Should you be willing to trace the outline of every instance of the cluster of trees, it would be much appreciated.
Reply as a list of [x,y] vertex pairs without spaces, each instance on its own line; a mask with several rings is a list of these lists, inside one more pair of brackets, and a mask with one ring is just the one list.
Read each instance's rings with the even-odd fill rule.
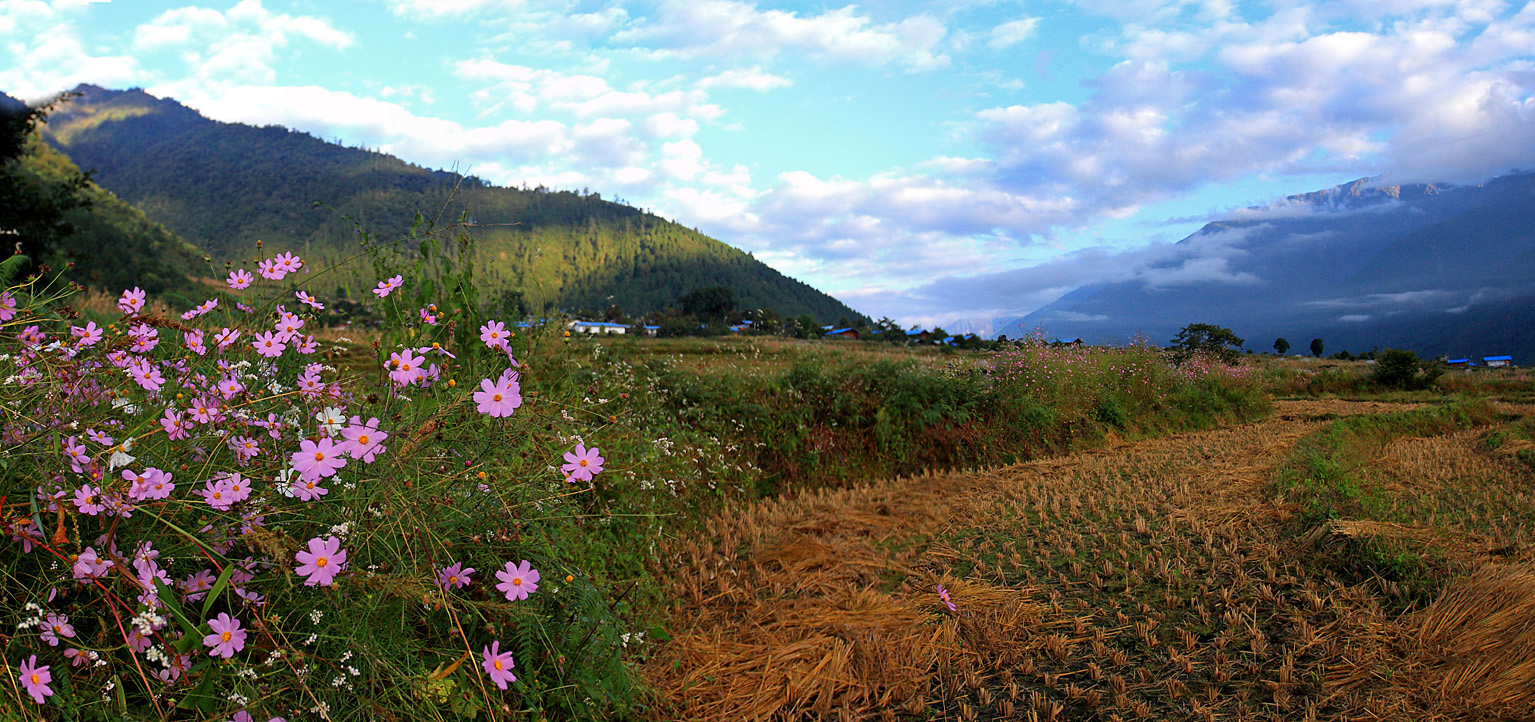
[[[1291,347],[1290,342],[1281,336],[1275,340],[1273,346],[1277,354],[1281,355],[1285,355]],[[1309,349],[1314,357],[1320,357],[1324,349],[1324,344],[1321,338],[1315,338],[1310,342]]]
[[155,295],[183,293],[192,289],[188,274],[201,260],[199,252],[140,212],[101,189],[69,159],[38,139],[38,127],[66,98],[34,107],[0,94],[0,258],[10,257],[8,273],[31,273],[50,266],[69,280],[113,291],[138,286]]

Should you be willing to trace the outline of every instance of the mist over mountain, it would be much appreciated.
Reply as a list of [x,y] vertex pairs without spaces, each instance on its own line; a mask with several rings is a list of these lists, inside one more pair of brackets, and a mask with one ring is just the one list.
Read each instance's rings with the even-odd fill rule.
[[998,330],[1013,338],[1041,326],[1050,337],[1079,336],[1094,343],[1122,343],[1140,333],[1163,345],[1186,323],[1211,323],[1230,327],[1256,351],[1268,351],[1277,337],[1287,338],[1295,351],[1304,351],[1312,338],[1323,338],[1325,353],[1369,351],[1373,346],[1407,348],[1431,358],[1513,354],[1517,363],[1535,363],[1535,173],[1508,175],[1471,186],[1383,186],[1365,180],[1287,198],[1266,207],[1246,209],[1209,224],[1178,243],[1123,256],[1102,282],[1083,286]]
[[[83,168],[94,171],[94,181],[222,262],[252,257],[258,238],[266,252],[293,251],[322,266],[355,257],[358,227],[385,241],[408,233],[418,211],[443,222],[470,222],[487,291],[522,294],[535,308],[606,309],[615,304],[631,315],[669,306],[688,291],[717,286],[732,288],[738,307],[773,309],[786,316],[811,314],[821,323],[866,318],[841,302],[771,268],[743,252],[679,224],[587,191],[496,187],[472,177],[416,166],[384,153],[328,143],[309,134],[276,126],[257,127],[213,121],[169,98],[157,98],[139,89],[120,91],[81,84],[73,97],[51,115],[42,136]],[[355,263],[358,273],[338,275],[338,292],[364,295],[370,276]]]

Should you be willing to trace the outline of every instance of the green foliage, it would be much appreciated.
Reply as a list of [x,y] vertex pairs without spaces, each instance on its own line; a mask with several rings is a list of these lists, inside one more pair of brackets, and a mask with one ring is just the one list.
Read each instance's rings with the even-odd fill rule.
[[1282,355],[1286,354],[1292,345],[1285,339],[1281,337],[1276,339],[1273,346],[1277,354]]
[[684,312],[693,316],[701,321],[709,321],[724,322],[736,306],[734,292],[727,286],[712,286],[712,287],[696,289],[680,297],[676,303]]
[[1236,336],[1231,329],[1210,324],[1195,323],[1183,327],[1172,341],[1175,348],[1174,357],[1180,364],[1198,354],[1214,356],[1230,366],[1236,364],[1240,356],[1239,352],[1245,340]]
[[1428,388],[1445,371],[1440,364],[1420,360],[1413,352],[1399,349],[1388,349],[1377,358],[1372,374],[1372,380],[1381,387],[1409,390]]
[[1322,339],[1318,338],[1314,338],[1309,345],[1309,349],[1313,356],[1314,357],[1320,358],[1325,348]]
[[40,259],[52,252],[73,230],[65,217],[71,210],[85,206],[89,201],[82,193],[89,181],[85,175],[77,172],[54,178],[43,177],[31,168],[35,151],[34,128],[46,119],[52,105],[31,107],[0,95],[0,232],[0,242],[14,246],[14,253]]
[[1011,347],[978,368],[933,373],[908,363],[840,361],[814,354],[798,357],[790,368],[775,376],[726,373],[700,375],[663,363],[650,368],[659,403],[694,433],[733,442],[763,477],[757,487],[776,490],[852,483],[857,480],[933,469],[1005,463],[1102,439],[1107,429],[1132,434],[1207,427],[1226,419],[1257,417],[1267,411],[1267,402],[1248,380],[1212,370],[1195,375],[1169,369],[1154,350],[1029,347]]
[[1386,503],[1379,489],[1365,482],[1363,471],[1378,455],[1379,449],[1395,439],[1433,436],[1489,424],[1497,418],[1496,410],[1487,401],[1480,399],[1463,399],[1408,412],[1375,414],[1341,419],[1332,423],[1322,432],[1298,445],[1295,454],[1281,468],[1276,484],[1279,491],[1298,502],[1312,521],[1342,518],[1364,518],[1383,513]]

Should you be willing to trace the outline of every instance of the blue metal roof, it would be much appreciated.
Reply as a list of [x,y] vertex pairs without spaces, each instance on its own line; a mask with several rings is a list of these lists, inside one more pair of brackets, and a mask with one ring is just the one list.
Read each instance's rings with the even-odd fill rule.
[[834,335],[843,333],[855,330],[850,327],[848,328],[836,329],[828,331],[826,335]]
[[1498,361],[1511,361],[1513,357],[1509,356],[1489,356],[1487,357],[1483,357],[1483,362]]
[[1447,360],[1447,364],[1462,364],[1469,363],[1470,360],[1466,358],[1459,359],[1451,359]]

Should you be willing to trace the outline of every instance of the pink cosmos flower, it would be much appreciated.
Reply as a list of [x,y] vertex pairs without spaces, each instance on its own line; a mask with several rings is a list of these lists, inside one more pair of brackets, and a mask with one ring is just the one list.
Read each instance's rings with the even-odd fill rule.
[[242,268],[232,271],[228,276],[226,282],[232,290],[242,290],[249,287],[255,278],[249,272]]
[[205,482],[205,489],[195,491],[215,510],[228,511],[234,502],[231,495],[227,479],[216,481],[211,479]]
[[167,408],[163,417],[159,420],[162,427],[166,432],[168,440],[182,440],[187,438],[187,432],[193,428],[193,423],[183,419],[181,413],[172,408]]
[[312,335],[296,336],[292,339],[295,343],[295,349],[297,353],[307,355],[315,353],[317,349],[317,342]]
[[188,576],[180,585],[186,601],[198,601],[204,598],[207,592],[211,590],[216,581],[216,577],[211,570],[206,569]]
[[285,313],[275,322],[274,327],[285,342],[294,337],[297,333],[305,324],[304,320],[290,313]]
[[483,649],[482,653],[483,659],[482,666],[493,682],[502,690],[507,689],[507,683],[516,681],[516,676],[510,671],[514,666],[513,657],[511,651],[503,652],[499,651],[499,641],[495,640],[491,646]]
[[207,351],[204,341],[204,332],[200,329],[187,332],[184,332],[184,339],[186,348],[199,355],[205,355]]
[[505,325],[498,321],[491,320],[481,327],[481,339],[489,349],[500,349],[505,347],[509,336],[506,331]]
[[940,583],[936,588],[937,593],[940,598],[947,606],[951,612],[957,611],[956,605],[951,601],[949,593]]
[[139,313],[144,307],[146,292],[136,286],[133,290],[124,290],[120,298],[117,303],[118,307],[124,314],[135,315]]
[[301,443],[301,449],[293,454],[291,458],[293,467],[300,473],[303,479],[313,481],[334,475],[338,470],[347,464],[343,454],[339,453],[334,442],[329,438],[321,438],[318,443],[305,438]]
[[495,587],[504,593],[509,601],[516,601],[525,599],[532,593],[537,591],[537,582],[541,579],[538,571],[532,568],[530,562],[523,560],[517,566],[510,562],[506,562],[503,570],[495,573],[496,577],[503,581]]
[[241,629],[241,623],[238,619],[221,612],[216,619],[209,620],[208,624],[212,633],[203,637],[203,645],[212,648],[209,655],[230,659],[234,653],[243,649],[247,635],[246,631]]
[[599,455],[599,450],[595,447],[588,449],[582,444],[578,443],[573,452],[566,452],[563,456],[566,462],[561,468],[570,481],[588,481],[603,470],[604,458]]
[[221,417],[220,408],[216,400],[209,399],[205,397],[199,397],[194,399],[189,410],[192,420],[202,424],[206,424],[215,422]]
[[281,280],[286,276],[287,271],[278,267],[275,259],[267,259],[258,262],[258,271],[261,276],[270,280]]
[[299,301],[317,310],[322,310],[326,307],[304,291],[299,291],[295,293]]
[[284,273],[295,273],[305,266],[302,259],[290,253],[284,253],[278,255],[273,259],[274,267],[280,270]]
[[379,282],[376,288],[371,291],[381,299],[387,296],[402,285],[403,279],[403,275],[397,275],[387,280]]
[[86,547],[76,558],[72,568],[73,578],[81,581],[103,577],[112,566],[111,562],[101,559],[92,547]]
[[148,467],[140,474],[130,476],[133,472],[125,470],[122,476],[132,482],[129,491],[129,498],[138,501],[156,500],[168,498],[175,488],[171,474],[154,467]]
[[379,422],[377,418],[370,418],[366,424],[360,423],[359,417],[352,417],[349,426],[341,430],[341,435],[345,440],[337,446],[338,452],[349,454],[353,459],[372,464],[378,454],[387,450],[381,444],[390,436],[377,428]]
[[469,585],[472,581],[471,575],[475,572],[475,568],[462,569],[462,563],[455,563],[440,570],[438,576],[438,583],[444,590],[459,589]]
[[218,347],[221,352],[236,341],[242,335],[239,330],[228,329],[227,327],[222,329],[219,333],[215,334],[214,339]]
[[40,705],[45,704],[46,697],[53,695],[53,691],[47,684],[52,681],[49,665],[37,666],[37,655],[31,655],[29,659],[20,665],[20,675],[18,679],[28,694],[32,696],[36,704]]
[[106,508],[101,499],[101,492],[87,483],[75,492],[73,502],[81,513],[93,516],[97,515]]
[[289,488],[293,495],[303,501],[314,501],[328,493],[328,489],[319,485],[316,481],[301,479],[293,482]]
[[75,631],[67,616],[48,613],[43,624],[43,631],[40,636],[42,640],[46,642],[51,646],[57,646],[62,638],[75,638]]
[[79,346],[84,347],[93,346],[103,338],[104,330],[98,327],[92,320],[84,328],[78,327],[71,327],[71,331],[72,335],[79,339]]
[[507,417],[512,415],[514,411],[522,405],[520,386],[515,377],[509,378],[504,375],[494,384],[488,379],[483,379],[481,383],[481,391],[475,392],[473,398],[477,402],[479,411],[492,417]]
[[157,330],[147,325],[141,324],[131,329],[131,335],[134,341],[130,350],[134,353],[147,353],[155,348],[159,342]]
[[424,357],[416,356],[412,349],[407,349],[403,352],[391,353],[390,366],[393,370],[389,374],[392,380],[399,386],[405,386],[415,384],[421,375],[421,367],[425,362]]
[[294,571],[298,574],[306,577],[304,584],[308,586],[330,586],[335,576],[342,568],[346,561],[347,552],[340,547],[340,540],[332,536],[324,539],[312,538],[308,543],[308,550],[296,553],[296,559],[301,565]]
[[255,336],[252,345],[259,355],[268,358],[278,357],[286,349],[285,338],[280,333],[269,331],[265,333]]
[[16,315],[17,301],[8,291],[0,292],[0,321],[9,321]]
[[147,391],[158,391],[164,383],[164,379],[159,370],[148,362],[141,362],[134,365],[130,372],[132,380]]

